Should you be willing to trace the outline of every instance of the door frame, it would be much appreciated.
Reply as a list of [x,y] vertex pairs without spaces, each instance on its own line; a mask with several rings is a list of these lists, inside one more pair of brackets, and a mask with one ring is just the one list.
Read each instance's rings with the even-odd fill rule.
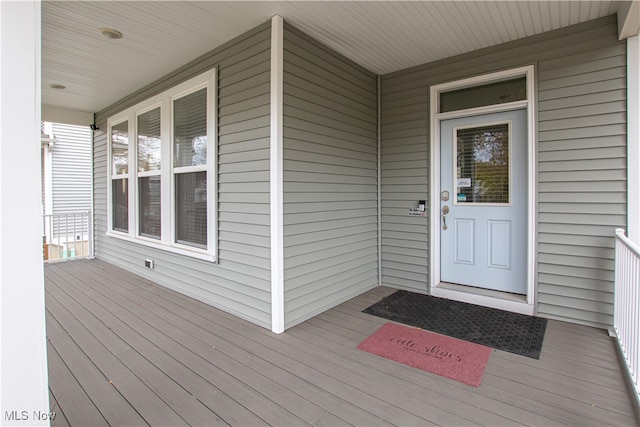
[[[431,214],[430,227],[430,279],[429,291],[430,295],[516,312],[531,315],[535,314],[536,240],[537,231],[536,210],[536,161],[535,138],[536,133],[535,94],[535,65],[517,68],[430,86],[430,210]],[[496,293],[487,294],[475,293],[441,286],[441,264],[440,241],[441,237],[440,226],[441,222],[440,201],[440,174],[441,170],[440,151],[440,122],[445,120],[513,110],[525,108],[527,112],[527,240],[527,296],[521,300],[502,298]],[[443,113],[439,113],[440,93],[448,91],[481,85],[526,76],[527,99],[525,100]]]

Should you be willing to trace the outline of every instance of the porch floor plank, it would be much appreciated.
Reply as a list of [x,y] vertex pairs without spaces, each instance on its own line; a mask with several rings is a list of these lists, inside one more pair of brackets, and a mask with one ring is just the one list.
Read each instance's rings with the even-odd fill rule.
[[[151,424],[166,423],[170,425],[178,424],[215,425],[225,425],[227,424],[217,419],[215,414],[180,386],[170,377],[129,346],[93,314],[84,307],[77,307],[74,314],[79,322],[100,342],[105,344],[100,350],[109,353],[130,370],[126,375],[132,375],[144,381],[145,385],[162,400],[162,406],[172,409],[182,420],[176,419],[175,414],[164,414],[157,407],[158,403],[157,398],[153,397],[148,401],[155,404],[151,408],[154,417],[159,415],[167,416],[160,421],[146,418]],[[52,283],[48,288],[52,299],[48,299],[47,303],[53,310],[58,300],[62,304],[73,305],[75,301],[70,295],[64,293]],[[77,336],[82,337],[84,331],[78,331]],[[65,309],[58,306],[57,313],[61,312]],[[81,295],[79,291],[72,294],[76,297]],[[138,398],[148,392],[143,389],[141,394]],[[150,346],[149,351],[158,351]],[[114,382],[117,388],[121,381]],[[91,343],[86,346],[91,351]],[[101,347],[96,345],[95,349]]]
[[[51,422],[52,426],[66,426],[71,424],[64,412],[68,412],[74,425],[88,425],[97,426],[106,425],[106,421],[80,385],[52,345],[48,342],[48,348],[47,352],[50,389],[50,408],[56,415]],[[67,403],[63,411],[56,401],[64,399]]]
[[[109,381],[88,356],[77,346],[73,340],[53,316],[49,315],[47,319],[47,337],[87,394],[89,398],[96,406],[109,425],[143,425],[147,424],[135,409]],[[73,418],[66,409],[66,396],[61,396],[58,401],[58,405],[68,419]]]
[[50,392],[58,414],[52,425],[451,425],[638,425],[612,340],[606,331],[550,320],[539,361],[497,350],[492,351],[480,388],[472,387],[357,350],[355,346],[387,321],[360,311],[396,290],[380,287],[370,291],[278,335],[97,259],[49,264],[45,266]]
[[[254,406],[263,400],[266,413],[275,409],[274,415],[263,414],[266,421],[275,416],[271,422],[278,424],[289,424],[312,423],[330,413],[311,402],[300,397],[282,385],[282,381],[273,380],[277,375],[267,376],[263,369],[255,369],[256,357],[250,357],[243,363],[245,353],[259,353],[259,349],[254,349],[253,342],[245,342],[242,347],[237,346],[229,348],[218,336],[203,330],[198,331],[194,323],[175,314],[179,309],[171,306],[167,308],[153,302],[160,298],[144,288],[128,294],[127,298],[119,297],[115,299],[123,308],[127,309],[139,319],[153,326],[157,330],[150,333],[165,332],[184,347],[207,360],[216,360],[216,365],[224,372],[233,373],[235,381],[246,385],[259,393],[258,397],[252,396],[249,403]],[[289,420],[282,418],[288,412],[283,409],[286,405],[292,414]],[[127,280],[126,275],[120,279]]]
[[[82,283],[77,280],[79,272],[68,269],[67,274],[69,285],[75,281],[76,298],[92,312],[96,314],[119,335],[125,337],[133,351],[139,351],[156,363],[162,363],[165,368],[173,368],[168,373],[176,381],[200,399],[222,417],[225,423],[236,425],[248,425],[265,424],[265,420],[257,414],[264,412],[259,409],[260,400],[250,389],[237,381],[229,374],[208,361],[209,355],[200,355],[186,351],[178,342],[149,325],[122,307],[118,306],[112,299],[119,299],[120,292],[112,292],[107,297],[102,292],[109,294],[103,277],[96,276],[97,271],[89,271],[98,279],[83,288]],[[119,286],[125,282],[116,275],[111,275],[119,290],[128,288]],[[213,416],[208,424],[215,423],[217,417]],[[150,344],[153,348],[142,348],[146,344]],[[284,410],[279,418],[284,419]]]
[[[328,322],[323,318],[317,318],[306,322],[299,329],[309,333],[309,337],[314,336],[321,337],[332,343],[330,348],[340,354],[360,361],[369,369],[380,374],[382,380],[400,382],[409,390],[418,395],[424,395],[429,404],[438,405],[455,413],[462,414],[468,413],[473,414],[473,420],[476,424],[487,425],[505,425],[533,423],[539,425],[549,425],[554,424],[553,420],[527,411],[519,410],[488,398],[472,389],[452,382],[444,378],[418,375],[399,364],[391,364],[381,358],[370,355],[364,355],[353,347],[354,339],[346,336],[342,338],[334,333],[341,326]],[[366,338],[367,334],[362,334],[363,339],[357,338],[358,342]]]

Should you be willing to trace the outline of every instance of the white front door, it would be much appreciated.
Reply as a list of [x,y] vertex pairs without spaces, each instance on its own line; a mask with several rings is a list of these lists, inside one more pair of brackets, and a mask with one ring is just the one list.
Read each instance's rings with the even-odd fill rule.
[[527,294],[527,215],[528,211],[527,132],[527,111],[517,110],[440,121],[441,152],[441,193],[433,196],[440,198],[440,217],[441,281],[519,294]]

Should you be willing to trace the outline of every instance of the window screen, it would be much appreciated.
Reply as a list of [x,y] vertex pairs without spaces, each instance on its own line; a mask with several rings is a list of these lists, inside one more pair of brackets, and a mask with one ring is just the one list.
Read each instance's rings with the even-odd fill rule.
[[141,177],[138,179],[139,185],[138,191],[139,203],[139,230],[141,235],[158,239],[161,237],[161,176],[157,175],[155,176]]
[[161,136],[160,107],[138,116],[138,134],[137,138],[138,170],[140,172],[160,170],[161,164]]
[[188,166],[207,165],[207,89],[205,88],[185,96],[174,101],[174,167],[178,168]]
[[128,226],[128,179],[119,179],[115,180],[112,180],[112,201],[113,211],[112,215],[113,221],[113,229],[118,231],[127,232],[129,227]]
[[112,170],[114,175],[124,175],[128,174],[128,122],[125,121],[111,127],[111,143],[112,165]]
[[207,179],[206,172],[196,172],[192,173],[175,174],[176,220],[176,239],[177,243],[203,248],[207,248]]

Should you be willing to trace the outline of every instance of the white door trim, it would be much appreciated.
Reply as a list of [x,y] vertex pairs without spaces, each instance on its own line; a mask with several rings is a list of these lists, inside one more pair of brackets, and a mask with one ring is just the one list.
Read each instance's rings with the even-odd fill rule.
[[[430,224],[430,294],[436,296],[527,314],[535,314],[536,234],[536,162],[535,141],[536,129],[535,106],[535,67],[532,65],[437,85],[430,87],[430,202],[431,219]],[[519,109],[527,108],[527,137],[528,141],[527,158],[528,223],[527,232],[528,241],[527,254],[527,291],[526,300],[521,301],[466,292],[457,289],[441,286],[440,255],[440,133],[440,122],[447,119]],[[520,101],[445,113],[439,113],[439,101],[441,92],[470,87],[497,81],[526,76],[527,96],[526,101]]]

